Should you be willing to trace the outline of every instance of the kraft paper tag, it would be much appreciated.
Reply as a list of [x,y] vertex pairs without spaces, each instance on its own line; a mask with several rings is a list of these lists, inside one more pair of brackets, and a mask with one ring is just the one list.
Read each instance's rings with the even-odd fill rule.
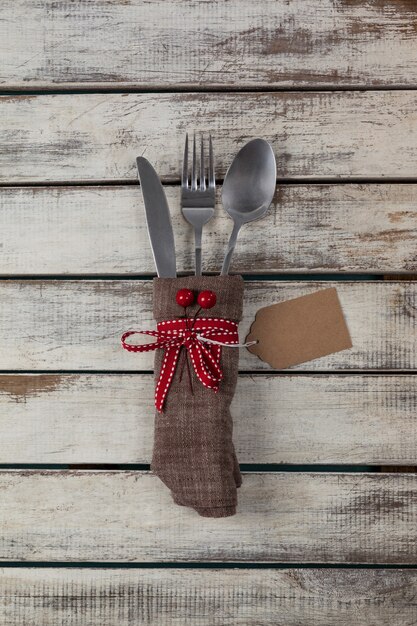
[[260,309],[257,313],[246,340],[259,342],[247,349],[253,353],[276,369],[282,369],[353,347],[352,342],[344,317],[336,289],[330,288]]

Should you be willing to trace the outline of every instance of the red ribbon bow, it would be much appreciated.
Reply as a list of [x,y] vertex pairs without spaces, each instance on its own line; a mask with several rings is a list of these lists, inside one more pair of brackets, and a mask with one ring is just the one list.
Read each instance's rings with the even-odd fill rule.
[[[157,323],[157,331],[127,331],[121,338],[123,348],[132,352],[145,352],[161,348],[165,351],[160,373],[155,392],[155,405],[158,411],[161,412],[174,375],[182,345],[188,350],[195,373],[203,385],[217,392],[223,375],[220,365],[221,345],[239,345],[239,340],[236,322],[222,318],[181,318]],[[126,343],[126,339],[135,334],[142,334],[157,337],[156,342],[140,345],[134,345]]]

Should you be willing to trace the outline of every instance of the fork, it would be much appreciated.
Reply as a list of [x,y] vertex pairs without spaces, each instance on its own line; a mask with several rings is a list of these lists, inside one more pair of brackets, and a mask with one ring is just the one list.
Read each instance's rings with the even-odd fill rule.
[[215,179],[212,140],[211,135],[209,135],[209,154],[207,176],[205,174],[205,162],[204,141],[201,137],[200,162],[200,175],[198,180],[197,167],[196,144],[195,134],[193,140],[193,151],[191,173],[189,178],[188,165],[188,132],[186,135],[184,153],[181,188],[181,209],[183,217],[193,226],[195,238],[195,276],[202,276],[202,230],[204,225],[211,219],[214,214],[215,200]]

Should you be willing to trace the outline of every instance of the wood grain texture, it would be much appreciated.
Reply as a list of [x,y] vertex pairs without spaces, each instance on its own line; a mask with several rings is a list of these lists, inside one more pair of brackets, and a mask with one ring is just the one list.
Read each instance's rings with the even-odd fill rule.
[[[152,314],[152,282],[131,280],[2,280],[0,284],[0,300],[2,304],[0,315],[0,370],[152,370],[154,356],[150,353],[130,353],[122,349],[119,337],[128,329],[154,329]],[[417,283],[412,281],[389,282],[301,282],[248,281],[245,286],[244,317],[239,333],[244,339],[259,308],[332,286],[336,287],[352,338],[353,348],[298,366],[298,370],[400,370],[417,369],[416,333]],[[246,350],[241,350],[240,370],[271,370],[268,366]]]
[[[303,272],[334,272],[338,271],[376,273],[417,271],[417,184],[347,184],[343,185],[290,185],[278,186],[272,207],[264,219],[242,229],[233,263],[233,271],[246,273]],[[0,275],[93,274],[154,274],[155,270],[145,223],[142,196],[139,185],[132,186],[44,187],[0,187]],[[215,218],[204,227],[203,255],[204,269],[209,272],[218,272],[231,228],[231,222],[222,209],[219,189]],[[181,271],[192,272],[194,268],[193,231],[181,216],[179,187],[166,186],[165,190],[171,209],[177,252],[177,266]]]
[[180,0],[144,2],[140,0],[90,0],[81,2],[53,1],[34,3],[29,0],[3,0],[0,36],[2,47],[0,82],[4,88],[24,89],[59,86],[70,87],[116,87],[125,86],[145,88],[210,87],[263,87],[311,85],[417,85],[416,39],[417,23],[416,5],[412,0],[363,2],[352,0],[298,0],[291,2],[276,2],[272,0],[225,2],[221,0]]
[[[299,375],[241,375],[232,407],[235,445],[240,463],[337,464],[417,464],[417,422],[415,415],[417,392],[417,376],[391,375]],[[79,375],[52,374],[48,375],[0,375],[0,463],[150,463],[153,441],[153,377],[149,375]]]
[[0,98],[0,182],[9,184],[27,182],[63,182],[136,181],[135,157],[142,154],[151,160],[164,181],[178,181],[182,159],[185,131],[211,132],[213,136],[217,176],[222,178],[237,150],[248,140],[260,135],[271,142],[277,155],[278,178],[377,178],[382,177],[415,178],[417,163],[417,91],[397,91],[276,93],[210,93],[96,94],[25,96],[4,96]]
[[3,617],[3,626],[27,626],[32,623],[48,626],[115,626],[174,626],[321,626],[369,626],[374,623],[383,626],[402,626],[413,624],[415,615],[415,596],[417,589],[417,572],[413,569],[394,570],[328,569],[227,569],[127,569],[2,568],[0,572],[0,607]]
[[195,511],[173,504],[169,491],[158,478],[147,472],[105,471],[10,470],[0,472],[1,507],[0,512],[0,560],[107,562],[211,562],[228,561],[340,563],[382,563],[400,564],[415,563],[417,558],[415,531],[417,516],[417,475],[411,474],[269,473],[246,473],[240,490],[237,515],[223,519],[201,518]]

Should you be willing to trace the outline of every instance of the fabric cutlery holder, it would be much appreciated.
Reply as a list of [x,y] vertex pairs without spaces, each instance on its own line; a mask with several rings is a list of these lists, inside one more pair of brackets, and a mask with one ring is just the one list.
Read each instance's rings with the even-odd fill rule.
[[[205,387],[197,376],[188,350],[182,345],[162,411],[155,414],[154,443],[151,469],[171,491],[173,499],[177,504],[194,508],[203,517],[224,517],[236,514],[237,498],[237,488],[241,485],[242,479],[232,439],[233,425],[230,407],[237,383],[239,351],[237,347],[221,346],[220,351],[220,367],[223,375],[218,391]],[[214,291],[217,297],[215,307],[200,311],[197,318],[222,318],[238,323],[242,318],[243,282],[241,276],[227,276],[199,277],[192,276],[181,278],[154,278],[154,292],[153,309],[156,322],[177,319],[184,316],[184,310],[176,303],[176,295],[179,289],[186,288],[198,293],[205,290]],[[163,366],[165,350],[157,349],[155,353],[155,383],[157,386]],[[196,303],[186,309],[188,318],[194,318],[199,307]]]

